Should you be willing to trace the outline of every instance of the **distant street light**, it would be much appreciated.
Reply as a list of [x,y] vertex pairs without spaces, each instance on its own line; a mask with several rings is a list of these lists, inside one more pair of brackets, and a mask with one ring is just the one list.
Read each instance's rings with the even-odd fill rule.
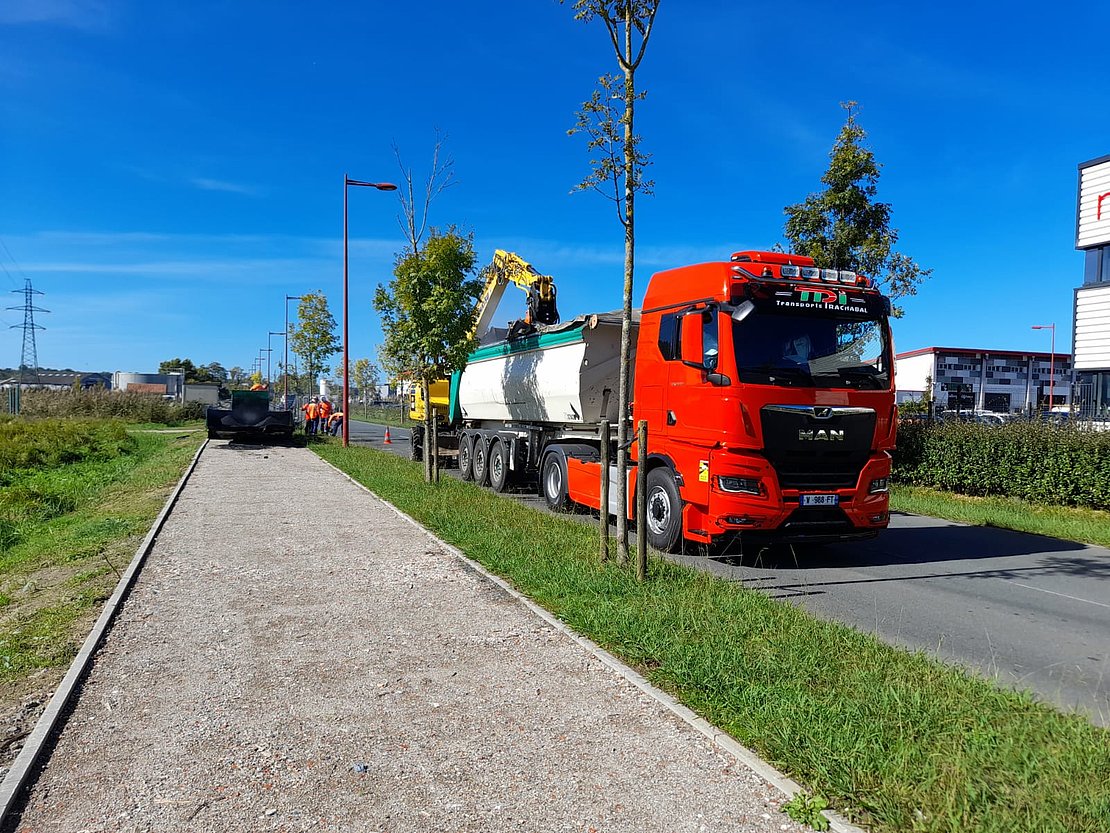
[[288,336],[289,330],[289,309],[288,304],[290,300],[299,300],[304,296],[285,295],[285,331],[287,335],[285,340],[284,379],[284,388],[283,407],[288,408],[288,391],[289,361],[288,354],[289,340]]
[[381,191],[394,191],[397,187],[394,183],[374,183],[349,179],[345,173],[344,178],[343,213],[343,380],[342,411],[344,415],[342,422],[342,445],[346,448],[349,444],[349,342],[348,307],[349,284],[348,273],[349,258],[348,249],[348,192],[349,186],[371,187]]
[[[272,367],[270,361],[272,355],[268,355],[267,372],[267,388],[271,387],[272,371]],[[270,346],[272,336],[277,335],[285,337],[288,334],[276,331],[268,331],[268,350],[273,350]]]
[[1050,366],[1049,406],[1049,412],[1051,413],[1054,402],[1054,358],[1055,352],[1054,345],[1056,325],[1054,323],[1049,325],[1032,325],[1032,329],[1036,330],[1051,329]]

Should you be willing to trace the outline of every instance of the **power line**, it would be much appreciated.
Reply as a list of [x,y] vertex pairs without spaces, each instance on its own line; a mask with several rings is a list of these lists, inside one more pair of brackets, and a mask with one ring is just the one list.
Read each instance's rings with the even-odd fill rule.
[[[18,272],[26,279],[26,276],[6,245],[2,237],[0,237],[0,246],[7,255]],[[18,286],[18,280],[11,273],[1,260],[0,267],[12,282],[13,286]]]
[[[42,326],[34,322],[34,312],[40,312],[45,313],[50,311],[34,305],[33,299],[35,295],[43,295],[44,293],[33,288],[30,278],[26,278],[24,290],[12,290],[13,293],[22,293],[24,297],[24,303],[22,307],[17,306],[7,307],[11,310],[23,310],[24,314],[23,329],[23,340],[20,364],[19,384],[40,384],[35,331],[46,329]],[[15,329],[21,325],[10,325],[9,329]]]

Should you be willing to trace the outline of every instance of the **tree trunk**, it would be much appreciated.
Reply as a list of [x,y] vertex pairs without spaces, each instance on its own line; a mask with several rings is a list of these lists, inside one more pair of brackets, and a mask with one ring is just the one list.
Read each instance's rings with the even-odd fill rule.
[[627,450],[630,421],[630,374],[632,299],[634,266],[634,174],[633,121],[635,97],[631,39],[632,25],[632,3],[627,3],[624,10],[625,26],[624,60],[625,88],[624,152],[625,251],[620,366],[618,400],[619,408],[617,466],[617,527],[618,561],[623,564],[629,560],[628,534],[628,490],[627,486],[628,456]]

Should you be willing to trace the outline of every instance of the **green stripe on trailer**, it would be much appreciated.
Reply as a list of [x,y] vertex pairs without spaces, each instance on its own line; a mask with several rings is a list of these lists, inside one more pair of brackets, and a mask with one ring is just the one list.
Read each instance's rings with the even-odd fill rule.
[[455,425],[461,418],[461,408],[459,402],[459,389],[462,373],[462,371],[455,371],[451,374],[449,389],[448,420],[451,425]]
[[523,338],[515,339],[511,341],[500,342],[482,347],[470,354],[467,362],[479,362],[511,355],[534,351],[584,341],[583,326],[579,326],[572,329],[551,333],[536,334]]

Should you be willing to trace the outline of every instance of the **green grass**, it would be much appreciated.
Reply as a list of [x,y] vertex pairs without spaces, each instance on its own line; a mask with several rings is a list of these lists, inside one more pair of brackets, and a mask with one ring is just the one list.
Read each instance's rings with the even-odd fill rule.
[[524,592],[573,627],[641,670],[652,681],[792,775],[854,819],[881,831],[1056,831],[1070,833],[1110,830],[1110,735],[1079,716],[1065,715],[1031,699],[919,654],[896,649],[845,626],[819,621],[797,608],[700,572],[653,558],[649,582],[637,583],[628,569],[596,563],[596,532],[591,526],[536,511],[471,485],[446,477],[434,488],[421,482],[421,466],[375,450],[329,444],[313,445],[314,450]]
[[352,419],[371,423],[396,427],[411,427],[415,424],[408,417],[408,408],[407,403],[403,408],[395,405],[387,407],[373,407],[363,408],[359,406],[352,407]]
[[[125,433],[115,455],[91,454],[76,462],[53,462],[23,469],[0,485],[0,682],[6,684],[4,695],[18,697],[20,681],[34,670],[67,666],[86,635],[89,625],[115,584],[202,439],[200,435]],[[68,425],[58,425],[58,437],[70,436]]]
[[1043,535],[1073,541],[1110,547],[1110,512],[1083,508],[1040,505],[1010,497],[973,497],[924,487],[896,486],[891,491],[891,510],[942,518],[972,525],[996,527]]

